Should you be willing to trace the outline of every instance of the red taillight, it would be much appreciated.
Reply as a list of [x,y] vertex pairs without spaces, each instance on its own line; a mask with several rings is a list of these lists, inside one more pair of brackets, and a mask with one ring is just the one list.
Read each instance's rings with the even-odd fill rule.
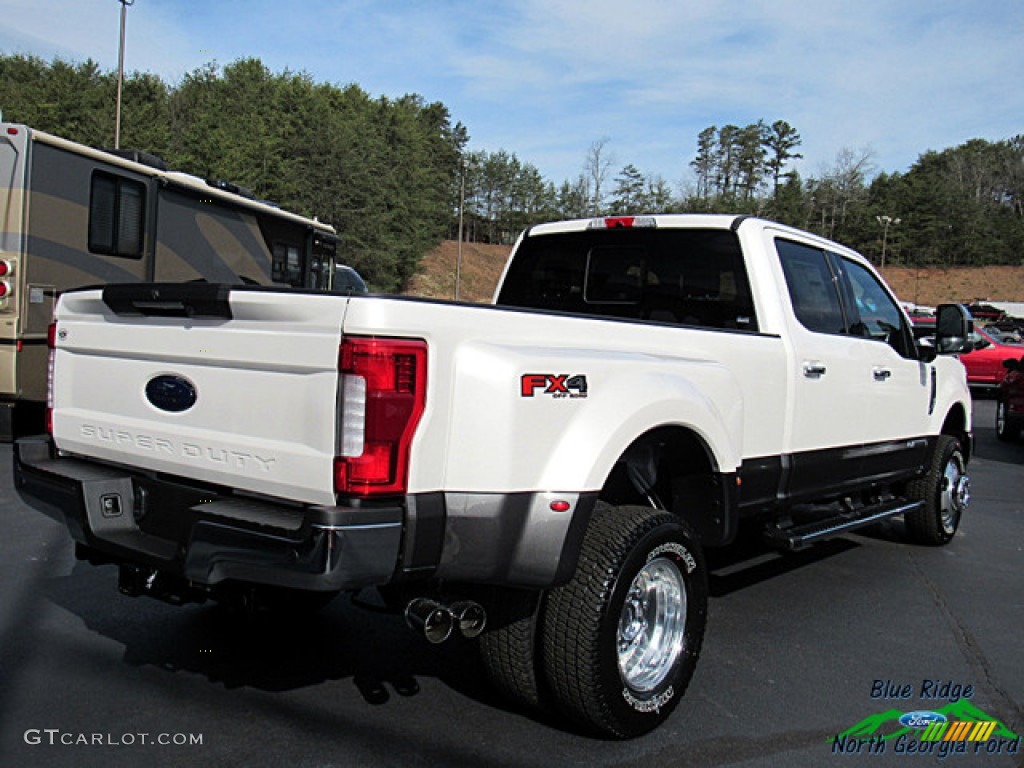
[[339,368],[342,392],[339,431],[339,453],[334,462],[334,490],[341,495],[364,496],[405,493],[408,485],[408,462],[411,442],[425,406],[427,361],[427,344],[419,340],[366,338],[352,337],[345,340],[339,351]]
[[11,280],[14,270],[14,263],[5,259],[0,259],[0,289],[0,300],[6,299],[10,299],[14,293],[14,286]]
[[47,336],[48,354],[47,377],[47,392],[46,425],[47,432],[52,436],[53,432],[54,385],[54,375],[55,357],[57,334],[57,322],[52,322],[48,327]]

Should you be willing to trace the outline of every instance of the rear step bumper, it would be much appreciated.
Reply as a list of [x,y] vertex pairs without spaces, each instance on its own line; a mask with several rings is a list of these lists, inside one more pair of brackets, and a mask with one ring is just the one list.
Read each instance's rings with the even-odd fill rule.
[[337,507],[293,507],[246,499],[220,498],[202,490],[108,466],[66,457],[54,457],[49,438],[36,437],[19,440],[15,446],[14,466],[15,486],[25,503],[67,526],[74,540],[117,561],[140,564],[176,574],[200,585],[213,585],[229,580],[316,591],[350,590],[389,583],[394,575],[401,543],[404,508],[399,504],[361,508]]

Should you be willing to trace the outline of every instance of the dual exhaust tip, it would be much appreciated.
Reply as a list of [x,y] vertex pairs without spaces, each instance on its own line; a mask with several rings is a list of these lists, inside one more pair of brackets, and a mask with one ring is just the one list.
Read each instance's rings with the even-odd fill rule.
[[447,640],[456,628],[464,638],[471,639],[479,636],[486,626],[486,614],[482,606],[475,602],[464,600],[445,605],[429,598],[420,597],[412,600],[406,605],[405,616],[407,624],[415,631],[421,634],[432,644],[438,644]]

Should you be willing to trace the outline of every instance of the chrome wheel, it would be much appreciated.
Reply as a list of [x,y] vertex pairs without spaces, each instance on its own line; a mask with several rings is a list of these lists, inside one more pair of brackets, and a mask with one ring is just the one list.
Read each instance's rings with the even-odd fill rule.
[[681,700],[695,669],[705,629],[707,609],[707,572],[699,541],[686,523],[668,512],[640,506],[611,506],[599,500],[589,521],[577,567],[569,582],[546,593],[541,607],[543,668],[547,691],[560,711],[580,725],[615,738],[631,738],[646,733],[667,719]]
[[957,453],[950,457],[945,466],[940,497],[940,522],[943,530],[946,534],[951,535],[956,532],[961,514],[968,507],[970,500],[970,481],[965,471],[960,454]]
[[996,405],[996,411],[995,426],[997,438],[1005,442],[1010,442],[1017,438],[1020,432],[1020,428],[1010,414],[1008,408],[1007,402],[1001,396]]
[[623,681],[632,689],[639,692],[651,691],[664,681],[676,663],[683,649],[687,612],[687,596],[682,574],[675,563],[659,556],[647,563],[632,581],[620,615],[617,637],[618,666]]

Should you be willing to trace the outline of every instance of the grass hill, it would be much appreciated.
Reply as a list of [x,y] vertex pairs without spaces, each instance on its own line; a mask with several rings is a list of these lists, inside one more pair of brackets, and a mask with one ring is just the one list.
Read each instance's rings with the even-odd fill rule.
[[[477,243],[463,243],[459,294],[460,300],[485,303],[490,301],[512,246]],[[408,283],[405,294],[432,298],[451,299],[455,296],[456,266],[458,255],[458,242],[449,240],[444,242],[424,257],[417,272]]]

